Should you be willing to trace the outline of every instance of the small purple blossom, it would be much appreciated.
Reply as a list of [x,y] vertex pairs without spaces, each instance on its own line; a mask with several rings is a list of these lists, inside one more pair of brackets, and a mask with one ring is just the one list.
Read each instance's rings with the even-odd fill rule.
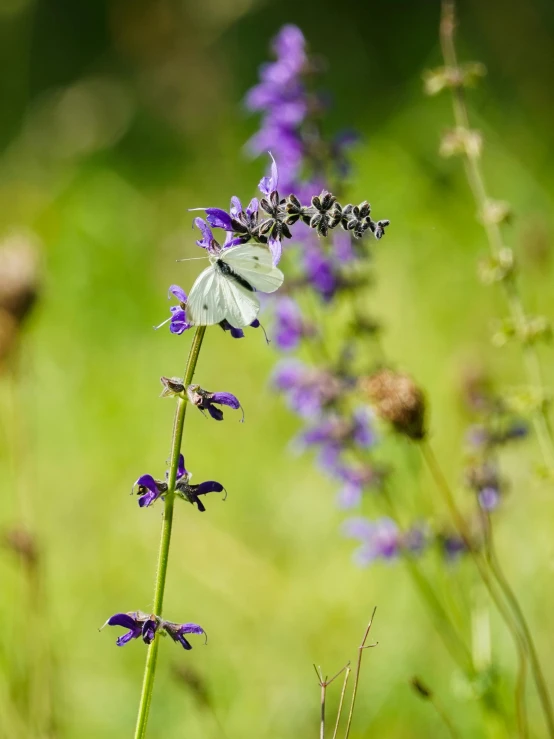
[[187,389],[187,394],[190,401],[195,406],[202,412],[207,410],[211,417],[218,421],[223,420],[223,411],[215,406],[220,405],[224,405],[236,410],[241,409],[242,413],[242,417],[241,421],[244,421],[244,411],[238,399],[233,394],[226,392],[210,392],[203,389],[198,385],[190,385]]
[[154,617],[139,611],[135,612],[123,613],[118,613],[108,619],[104,626],[120,626],[129,630],[124,634],[116,639],[117,646],[123,646],[129,642],[142,636],[143,640],[146,644],[150,644],[153,640],[159,625],[158,620]]
[[344,386],[343,382],[333,374],[323,369],[306,366],[300,360],[282,360],[277,366],[272,379],[273,386],[285,395],[290,408],[303,418],[311,418],[320,414],[323,409],[331,405],[339,396],[343,390]]
[[122,646],[135,639],[141,637],[146,645],[151,644],[157,633],[162,631],[168,634],[174,641],[178,642],[187,650],[193,649],[190,643],[183,634],[206,634],[199,624],[191,623],[179,624],[166,621],[155,615],[150,615],[137,610],[136,612],[118,613],[108,619],[104,626],[120,626],[129,630],[117,639],[115,644]]
[[490,512],[494,510],[499,506],[500,500],[500,494],[499,490],[490,486],[482,488],[478,493],[478,499],[480,507],[485,511]]
[[173,285],[169,288],[168,297],[174,296],[178,301],[179,305],[170,307],[171,316],[156,327],[157,330],[169,322],[170,326],[170,332],[179,335],[190,328],[192,324],[188,323],[186,316],[186,310],[187,296],[183,289],[177,285]]
[[309,283],[325,302],[331,301],[335,294],[338,286],[338,282],[336,269],[331,258],[326,255],[319,244],[311,239],[306,242],[303,252],[305,274]]
[[180,624],[164,621],[162,623],[162,627],[169,636],[176,642],[180,643],[185,650],[191,650],[192,646],[189,641],[185,638],[185,634],[206,634],[203,628],[197,624],[191,623]]
[[274,332],[276,345],[280,349],[286,351],[292,350],[297,348],[302,338],[313,334],[313,329],[304,320],[300,308],[295,300],[288,296],[284,296],[276,299],[274,312],[275,318],[275,327]]
[[397,558],[402,551],[408,552],[412,554],[419,554],[423,551],[425,543],[425,533],[420,527],[415,526],[403,533],[392,519],[385,517],[372,521],[362,517],[348,519],[344,524],[343,531],[347,537],[360,540],[361,545],[354,555],[355,560],[360,566],[365,566],[377,560],[391,561]]

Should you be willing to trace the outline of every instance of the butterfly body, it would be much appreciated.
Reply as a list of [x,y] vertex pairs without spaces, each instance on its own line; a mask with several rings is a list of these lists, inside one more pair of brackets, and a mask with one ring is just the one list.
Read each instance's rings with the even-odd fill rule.
[[238,328],[249,325],[256,319],[260,306],[256,292],[272,293],[282,285],[284,277],[281,271],[273,266],[271,252],[263,245],[247,243],[221,250],[218,254],[210,255],[210,266],[199,275],[192,288],[187,303],[186,310],[189,321],[195,325],[213,325],[226,319],[233,327]]

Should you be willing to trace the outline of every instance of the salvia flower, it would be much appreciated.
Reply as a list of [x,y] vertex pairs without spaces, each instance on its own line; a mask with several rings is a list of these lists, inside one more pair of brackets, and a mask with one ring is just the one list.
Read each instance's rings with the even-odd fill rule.
[[385,517],[372,521],[363,517],[348,519],[344,525],[344,532],[346,536],[360,540],[361,546],[354,554],[355,561],[362,566],[367,565],[378,560],[391,561],[397,558],[402,551],[413,554],[420,554],[424,548],[425,540],[425,534],[421,527],[415,526],[405,532],[401,532],[398,526],[392,519]]
[[[193,485],[189,483],[191,476],[185,467],[184,455],[180,454],[176,477],[175,491],[178,496],[192,504],[196,504],[201,513],[206,510],[198,496],[207,494],[211,492],[221,492],[225,490],[224,486],[220,483],[212,480]],[[168,488],[167,482],[168,472],[166,472],[166,480],[157,480],[149,474],[141,475],[133,486],[133,490],[137,492],[140,507],[147,507],[151,505],[159,498],[163,498],[167,492]]]
[[136,611],[137,612],[118,613],[108,619],[104,626],[118,626],[128,629],[126,633],[116,639],[117,646],[123,646],[131,641],[141,637],[145,644],[151,644],[157,633],[170,636],[173,640],[178,642],[187,650],[193,649],[190,643],[183,634],[205,634],[204,630],[197,624],[191,623],[179,624],[163,620],[158,616]]
[[290,408],[302,417],[307,418],[318,416],[323,409],[331,405],[340,396],[344,389],[344,382],[331,372],[321,368],[311,367],[298,360],[281,360],[274,372],[272,380],[275,388],[284,393]]
[[178,301],[178,305],[170,307],[171,316],[160,324],[154,328],[158,329],[169,323],[170,332],[179,335],[190,328],[192,324],[188,323],[186,316],[186,310],[187,296],[183,289],[177,285],[173,285],[169,288],[168,297],[174,296]]
[[274,310],[275,321],[274,334],[275,342],[278,348],[285,351],[293,350],[297,348],[303,337],[311,336],[314,332],[314,328],[304,320],[301,310],[297,302],[292,298],[288,296],[276,298]]
[[244,411],[238,399],[233,394],[226,392],[212,392],[204,390],[198,384],[192,384],[187,389],[187,394],[190,402],[198,408],[201,412],[208,411],[211,417],[218,421],[223,420],[223,411],[216,405],[224,405],[236,410],[241,409],[242,413],[242,417],[241,421],[244,421]]

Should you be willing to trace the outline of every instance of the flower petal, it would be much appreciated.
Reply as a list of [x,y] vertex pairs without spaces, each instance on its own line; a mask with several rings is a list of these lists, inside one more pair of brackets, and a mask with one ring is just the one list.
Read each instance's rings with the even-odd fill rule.
[[277,166],[275,160],[270,152],[268,152],[272,160],[271,171],[271,175],[262,178],[259,184],[259,188],[262,193],[269,196],[271,192],[277,190],[279,178],[278,177],[278,171]]
[[233,228],[230,214],[223,210],[218,208],[208,208],[206,211],[206,217],[209,224],[212,228],[220,228],[227,231],[233,231]]
[[173,295],[179,302],[186,303],[187,299],[187,295],[181,287],[177,285],[171,285],[168,291],[168,296]]
[[107,625],[114,626],[119,626],[130,629],[134,629],[137,625],[137,623],[135,619],[127,613],[117,613],[108,619]]
[[207,494],[211,492],[222,492],[224,489],[223,485],[216,481],[206,481],[197,485],[191,486],[196,494],[197,495],[202,495]]
[[181,625],[179,629],[179,633],[183,634],[187,633],[201,634],[205,634],[204,629],[199,625],[195,623],[186,623]]
[[135,483],[133,487],[144,487],[156,494],[158,493],[158,488],[156,482],[152,476],[148,474],[146,474],[139,477]]
[[211,394],[210,401],[213,403],[215,403],[228,406],[234,409],[239,409],[241,405],[238,399],[233,394],[226,392],[216,392]]
[[182,477],[186,475],[188,475],[187,471],[185,467],[184,456],[183,454],[180,454],[179,459],[177,471],[177,480]]

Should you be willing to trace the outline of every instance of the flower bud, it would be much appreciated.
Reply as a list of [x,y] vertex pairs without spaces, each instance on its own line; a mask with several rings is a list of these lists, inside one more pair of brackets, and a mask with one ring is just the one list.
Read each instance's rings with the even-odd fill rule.
[[171,397],[175,396],[184,397],[185,390],[182,378],[176,377],[172,377],[170,378],[161,376],[160,380],[163,386],[163,389],[160,397]]

